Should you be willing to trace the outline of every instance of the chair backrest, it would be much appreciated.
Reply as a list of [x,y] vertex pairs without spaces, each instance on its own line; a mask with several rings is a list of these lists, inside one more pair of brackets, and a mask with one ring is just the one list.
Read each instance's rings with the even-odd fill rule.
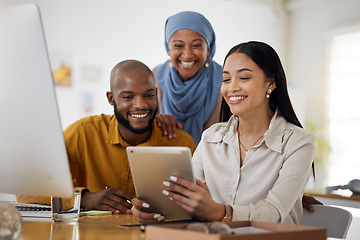
[[348,211],[342,208],[326,205],[312,205],[316,211],[310,212],[304,209],[303,216],[300,220],[300,225],[305,225],[318,227],[322,227],[327,229],[327,237],[340,238],[345,239],[352,220],[352,214]]

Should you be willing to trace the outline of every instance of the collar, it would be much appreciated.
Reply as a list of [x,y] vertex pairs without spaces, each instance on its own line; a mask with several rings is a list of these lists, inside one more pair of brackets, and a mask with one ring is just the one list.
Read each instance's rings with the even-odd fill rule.
[[278,109],[277,108],[270,122],[268,130],[265,132],[263,141],[264,141],[268,148],[272,149],[272,150],[277,152],[282,153],[282,141],[285,130],[286,130],[287,122]]
[[[215,143],[217,143],[222,141],[229,145],[233,145],[236,149],[240,147],[236,146],[239,144],[238,139],[238,130],[237,132],[238,124],[238,116],[232,115],[227,123],[223,123],[215,124],[210,128],[209,134],[204,134],[204,141]],[[264,133],[264,137],[260,144],[264,141],[267,147],[276,152],[282,153],[282,139],[286,128],[287,122],[278,110],[277,108],[270,122],[268,130]]]

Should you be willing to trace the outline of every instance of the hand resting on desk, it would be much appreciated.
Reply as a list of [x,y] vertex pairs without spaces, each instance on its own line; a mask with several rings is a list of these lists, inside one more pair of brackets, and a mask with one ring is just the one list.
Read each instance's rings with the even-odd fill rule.
[[99,210],[112,211],[112,213],[130,213],[131,205],[125,200],[127,199],[131,200],[133,197],[126,192],[118,189],[112,188],[107,188],[97,192],[84,192],[81,199],[81,205],[83,208],[90,209]]

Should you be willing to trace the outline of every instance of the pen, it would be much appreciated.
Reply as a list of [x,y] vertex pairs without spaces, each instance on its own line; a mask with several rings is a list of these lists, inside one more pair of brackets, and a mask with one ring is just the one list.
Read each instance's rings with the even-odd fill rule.
[[[130,200],[126,198],[121,196],[120,198],[121,198],[127,202],[129,204],[131,204],[131,201]],[[108,189],[110,187],[106,186],[105,189]]]

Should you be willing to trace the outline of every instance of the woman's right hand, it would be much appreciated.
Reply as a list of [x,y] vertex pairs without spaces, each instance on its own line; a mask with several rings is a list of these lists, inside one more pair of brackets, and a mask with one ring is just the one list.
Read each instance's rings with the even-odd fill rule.
[[163,134],[163,135],[168,136],[169,139],[172,139],[176,137],[176,128],[181,129],[182,129],[182,125],[176,120],[175,116],[174,116],[170,114],[157,114],[156,118],[156,122],[158,126],[161,130]]
[[160,215],[162,214],[152,213],[146,212],[146,210],[148,210],[150,206],[146,203],[137,198],[133,198],[132,200],[132,204],[133,206],[131,209],[131,213],[132,213],[135,220],[141,223],[145,223],[162,221],[164,220],[164,216]]

